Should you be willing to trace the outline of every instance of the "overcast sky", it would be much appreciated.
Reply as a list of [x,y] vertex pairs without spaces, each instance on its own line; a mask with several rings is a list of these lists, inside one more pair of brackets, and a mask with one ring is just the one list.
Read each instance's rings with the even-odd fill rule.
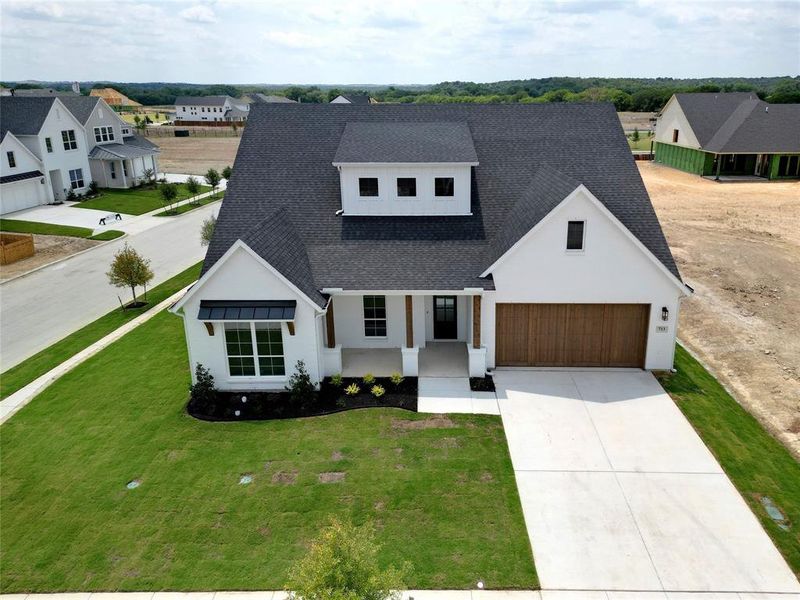
[[583,0],[521,1],[378,0],[178,1],[116,1],[110,2],[0,0],[0,79],[158,81],[209,83],[433,83],[446,80],[490,81],[553,76],[583,76],[680,77],[797,75],[800,70],[800,0],[772,1]]

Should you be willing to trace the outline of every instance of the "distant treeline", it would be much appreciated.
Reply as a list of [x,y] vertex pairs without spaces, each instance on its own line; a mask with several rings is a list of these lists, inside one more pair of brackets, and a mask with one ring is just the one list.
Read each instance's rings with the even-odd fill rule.
[[[680,79],[666,78],[592,78],[554,77],[548,78],[479,83],[455,81],[431,85],[399,86],[365,86],[362,90],[352,86],[338,86],[210,85],[175,83],[137,83],[91,82],[80,84],[86,94],[91,87],[113,87],[132,99],[145,105],[172,105],[177,96],[229,95],[237,97],[256,92],[283,95],[302,102],[328,102],[341,93],[348,94],[367,93],[380,102],[405,103],[526,103],[607,101],[613,103],[618,111],[658,111],[674,92],[752,92],[771,103],[800,103],[800,77],[730,78]],[[50,83],[42,82],[41,86],[69,90],[69,84],[64,82]],[[14,87],[14,83],[2,85]]]

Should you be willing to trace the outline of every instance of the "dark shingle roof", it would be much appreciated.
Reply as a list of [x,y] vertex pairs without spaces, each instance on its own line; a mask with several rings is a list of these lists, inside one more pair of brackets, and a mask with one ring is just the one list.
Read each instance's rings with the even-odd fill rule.
[[366,105],[370,104],[371,100],[369,94],[339,94],[344,98],[350,103],[360,105]]
[[99,97],[85,96],[79,96],[64,96],[59,98],[76,118],[84,125],[85,125],[95,107],[100,99]]
[[753,153],[800,152],[800,104],[769,104],[761,100],[753,93],[682,93],[675,96],[702,148],[707,151],[720,153],[737,152]]
[[[566,195],[580,181],[676,276],[680,276],[611,104],[432,105],[317,105],[253,104],[234,166],[236,175],[229,184],[203,268],[205,272],[240,238],[309,295],[326,287],[383,290],[462,289],[466,287],[493,289],[492,279],[479,277],[499,251],[536,223],[560,194]],[[336,216],[341,206],[339,174],[332,164],[347,123],[467,123],[480,166],[472,168],[472,216]],[[505,231],[511,220],[524,217],[526,222],[511,234]],[[315,301],[324,307],[324,299],[317,293]]]
[[6,132],[10,131],[16,135],[37,135],[49,113],[55,97],[25,97],[8,96],[0,98],[0,130],[4,137]]
[[121,158],[134,158],[148,156],[161,151],[157,147],[151,144],[147,145],[143,145],[129,138],[124,138],[124,143],[118,143],[106,144],[94,146],[88,155],[90,159],[109,160],[115,160]]
[[40,170],[37,170],[27,172],[4,176],[0,177],[0,184],[12,183],[43,176]]
[[222,95],[220,96],[182,96],[176,97],[175,105],[213,106],[220,106],[224,105],[226,100],[230,98],[229,96]]
[[255,103],[297,103],[296,101],[291,99],[284,96],[271,95],[267,95],[262,93],[255,93],[251,95],[251,97]]
[[478,161],[469,128],[466,122],[406,123],[378,122],[348,122],[341,137],[333,162],[338,163],[477,163]]

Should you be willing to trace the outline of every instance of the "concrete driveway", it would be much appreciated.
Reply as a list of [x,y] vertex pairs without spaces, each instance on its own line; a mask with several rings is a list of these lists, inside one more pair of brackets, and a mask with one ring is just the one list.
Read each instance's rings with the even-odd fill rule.
[[706,447],[652,375],[641,371],[551,371],[501,370],[494,373],[498,399],[538,573],[544,590],[601,590],[669,592],[800,592],[800,585],[764,530]]

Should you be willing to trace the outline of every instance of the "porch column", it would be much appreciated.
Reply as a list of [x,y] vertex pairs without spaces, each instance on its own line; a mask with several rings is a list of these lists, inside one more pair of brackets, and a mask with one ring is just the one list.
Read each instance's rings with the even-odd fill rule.
[[473,331],[472,330],[473,344],[473,348],[479,349],[481,346],[481,295],[473,295],[472,325]]
[[326,324],[327,346],[329,348],[335,348],[336,345],[335,334],[334,315],[333,298],[331,296],[326,313]]
[[123,187],[126,188],[128,187],[127,182],[127,178],[125,174],[124,160],[125,159],[121,160],[119,164],[120,168],[120,174],[122,175]]
[[411,295],[405,295],[405,310],[406,332],[406,347],[411,349],[414,345],[413,330],[413,320],[412,297]]

